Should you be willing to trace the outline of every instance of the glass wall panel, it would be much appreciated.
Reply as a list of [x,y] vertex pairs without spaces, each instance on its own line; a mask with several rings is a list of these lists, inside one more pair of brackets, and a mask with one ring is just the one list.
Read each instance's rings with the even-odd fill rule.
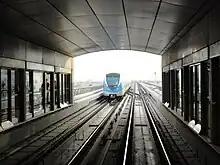
[[36,116],[41,114],[44,113],[43,104],[43,95],[44,89],[43,84],[44,86],[43,81],[43,73],[41,72],[37,72],[37,71],[33,73],[33,77],[34,93],[34,115]]
[[7,121],[8,113],[8,77],[7,70],[5,69],[1,69],[1,118],[2,122]]
[[62,74],[59,74],[59,79],[60,81],[59,82],[60,86],[59,84],[60,89],[59,87],[60,91],[59,93],[60,97],[60,103],[63,104],[63,90],[62,92],[63,86],[62,87],[63,83],[62,79],[63,80],[62,78]]
[[66,93],[65,89],[66,87],[65,74],[62,74],[62,79],[63,87],[62,92],[63,90],[63,97],[62,95],[63,101],[63,103],[66,103]]
[[12,99],[11,97],[12,102],[11,107],[12,105],[11,109],[12,113],[12,121],[13,123],[17,123],[18,122],[19,114],[19,107],[18,103],[19,91],[19,83],[16,79],[17,76],[18,78],[18,72],[15,70],[11,70],[11,95]]
[[196,108],[197,112],[197,115],[198,113],[197,120],[199,124],[201,121],[201,65],[197,65],[196,68],[197,73],[196,76],[197,74],[196,80],[197,86],[196,90],[197,88],[196,95],[197,97],[195,98],[197,99],[196,101],[197,107],[196,105],[197,109]]
[[193,103],[193,110],[192,108],[193,112],[192,114],[193,114],[192,118],[195,119],[195,90],[196,86],[195,75],[195,67],[193,66],[192,65],[193,69],[193,92],[192,90],[193,94],[193,101],[192,99]]
[[68,105],[70,102],[70,92],[69,94],[70,90],[70,78],[69,80],[70,74],[65,74],[65,101]]
[[176,103],[177,111],[180,115],[182,111],[182,86],[181,82],[182,76],[181,78],[182,74],[181,76],[182,72],[181,74],[181,69],[178,69],[176,72],[176,78],[177,76],[176,81],[176,93],[177,91],[176,96],[177,103],[176,101]]
[[30,118],[31,114],[31,109],[29,96],[31,91],[30,92],[29,79],[29,73],[30,72],[26,71],[26,118]]
[[199,64],[192,66],[191,65],[192,79],[192,84],[190,84],[191,88],[191,92],[190,90],[192,96],[194,97],[190,98],[192,103],[192,109],[191,118],[195,120],[197,122],[195,123],[200,123],[201,119],[201,68],[200,64],[198,65]]
[[59,73],[56,73],[54,77],[55,88],[54,86],[55,90],[55,100],[56,108],[59,108],[61,106],[59,105],[60,101],[59,98],[60,100],[59,95],[59,89],[58,89],[60,85],[59,86],[60,82],[59,84],[59,78],[58,80]]
[[45,101],[46,105],[45,108],[46,106],[46,111],[47,113],[50,109],[50,73],[46,73],[45,76],[46,86],[45,97]]

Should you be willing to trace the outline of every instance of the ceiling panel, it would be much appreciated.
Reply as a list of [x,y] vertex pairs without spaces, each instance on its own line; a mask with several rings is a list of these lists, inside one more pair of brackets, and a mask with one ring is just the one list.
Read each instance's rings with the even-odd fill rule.
[[169,34],[171,33],[167,33],[161,32],[153,31],[151,35],[151,38],[157,38],[155,39],[160,38],[162,40],[166,40],[168,42],[176,35],[173,33]]
[[47,15],[51,15],[55,16],[55,17],[59,15],[59,13],[55,11],[53,7],[48,4],[45,0],[3,0],[3,1],[11,6],[12,6],[17,9],[17,10],[22,12],[23,14],[31,16],[37,16],[42,15],[40,16]]
[[61,11],[67,16],[69,17],[74,16],[82,16],[93,15],[92,11],[91,10],[87,4],[85,0],[49,0],[53,5]]
[[100,24],[94,15],[86,15],[88,16],[84,16],[70,17],[70,19],[71,21],[80,28],[86,28],[95,27],[99,27],[100,25]]
[[90,36],[92,40],[96,42],[97,43],[99,41],[107,41],[111,42],[111,41],[107,35],[94,35]]
[[126,27],[125,18],[124,16],[116,15],[118,16],[110,15],[98,15],[98,18],[104,27]]
[[154,18],[156,14],[157,8],[159,4],[159,0],[158,1],[154,0],[156,1],[146,0],[125,0],[125,3],[126,13],[128,16],[137,17]]
[[97,41],[97,43],[100,47],[101,48],[104,50],[111,49],[115,49],[114,45],[110,42],[106,41]]
[[192,0],[194,1],[190,0],[163,0],[164,3],[168,3],[173,4],[180,6],[183,6],[191,8],[197,8],[206,0]]
[[127,28],[123,27],[121,28],[111,27],[107,27],[105,28],[108,34],[111,35],[127,35]]
[[128,19],[128,27],[131,28],[147,29],[151,29],[153,24],[154,19],[147,18],[141,17],[130,17],[126,18]]
[[135,45],[137,47],[145,48],[147,43],[148,38],[150,33],[150,30],[145,30],[135,29],[129,28],[129,32],[131,43],[132,48]]
[[156,20],[153,30],[153,31],[157,32],[161,32],[171,34],[175,34],[180,30],[181,26],[182,25],[173,23],[160,20]]
[[111,38],[113,41],[122,40],[128,41],[128,36],[126,35],[117,35],[113,34],[115,35],[111,35]]
[[91,6],[97,15],[119,15],[124,14],[123,11],[122,1],[118,0],[90,0],[88,1]]
[[175,23],[179,23],[184,24],[190,17],[195,11],[192,9],[182,6],[173,5],[173,4],[162,3],[160,9],[159,13],[157,17],[158,17],[158,19],[166,21]]
[[101,48],[97,46],[94,46],[86,48],[86,51],[91,52],[89,53],[94,52],[101,51],[103,49],[99,49]]
[[148,48],[147,46],[146,52],[157,54],[158,54],[162,51],[161,50],[155,47],[153,47],[149,46]]
[[166,46],[168,43],[169,42],[159,39],[161,38],[150,38],[149,40],[148,47],[154,47],[158,49],[163,49],[165,45]]
[[145,51],[145,46],[141,45],[131,45],[131,49],[134,50],[141,51]]
[[96,27],[82,28],[82,29],[86,35],[90,36],[93,35],[106,35],[106,34],[102,27],[100,26]]

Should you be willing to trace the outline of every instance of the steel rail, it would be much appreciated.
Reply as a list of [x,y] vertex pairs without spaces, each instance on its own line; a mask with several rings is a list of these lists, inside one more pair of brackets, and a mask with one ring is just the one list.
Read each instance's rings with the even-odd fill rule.
[[147,104],[145,99],[144,99],[142,91],[140,89],[141,98],[144,104],[145,109],[148,116],[155,132],[156,134],[156,136],[158,140],[164,156],[165,158],[165,162],[167,165],[171,165],[171,162],[169,157],[167,153],[168,153],[166,150],[162,141],[162,139],[157,128],[152,116],[150,112],[150,109]]
[[[104,103],[104,100],[100,100],[100,101],[95,102],[92,104],[86,107],[81,108],[78,110],[60,120],[49,126],[37,133],[32,135],[26,139],[23,140],[17,144],[16,144],[10,148],[9,148],[4,151],[0,153],[0,161],[1,161],[14,154],[18,152],[29,145],[35,142],[39,139],[48,134],[56,129],[57,129],[66,123],[84,113],[88,110],[93,108],[98,105]],[[58,125],[56,127],[52,128],[50,128],[54,125]],[[37,135],[38,134],[40,135]],[[34,137],[35,136],[37,137]],[[26,141],[28,142],[25,142]]]
[[77,158],[78,158],[88,145],[93,139],[100,131],[105,124],[109,119],[115,111],[116,110],[120,108],[122,106],[126,99],[125,99],[117,105],[112,108],[109,112],[104,118],[99,125],[88,138],[83,144],[74,156],[68,161],[66,165],[70,165],[74,163],[74,161],[75,163]]
[[132,99],[130,110],[129,119],[128,127],[127,131],[126,140],[124,153],[123,160],[123,165],[125,165],[127,163],[127,159],[128,151],[129,143],[131,135],[130,136],[131,132],[132,123],[133,115],[134,106],[135,98],[135,84],[134,87]]

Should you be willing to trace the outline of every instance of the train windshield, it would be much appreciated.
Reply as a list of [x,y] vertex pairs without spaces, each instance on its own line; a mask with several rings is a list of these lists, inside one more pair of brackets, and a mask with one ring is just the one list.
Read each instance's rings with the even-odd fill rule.
[[109,74],[107,75],[106,76],[106,80],[108,85],[111,86],[117,86],[119,84],[120,76],[119,74]]

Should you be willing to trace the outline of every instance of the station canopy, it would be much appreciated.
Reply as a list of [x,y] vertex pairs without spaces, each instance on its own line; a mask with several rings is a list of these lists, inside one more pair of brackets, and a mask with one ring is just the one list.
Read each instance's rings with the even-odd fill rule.
[[192,24],[196,22],[196,17],[198,14],[202,15],[203,6],[207,6],[212,0],[0,0],[0,12],[1,16],[0,23],[2,33],[1,42],[4,42],[4,34],[11,34],[20,38],[63,53],[74,57],[82,54],[105,50],[120,50],[120,49],[145,51],[156,54],[162,54],[177,41]]

